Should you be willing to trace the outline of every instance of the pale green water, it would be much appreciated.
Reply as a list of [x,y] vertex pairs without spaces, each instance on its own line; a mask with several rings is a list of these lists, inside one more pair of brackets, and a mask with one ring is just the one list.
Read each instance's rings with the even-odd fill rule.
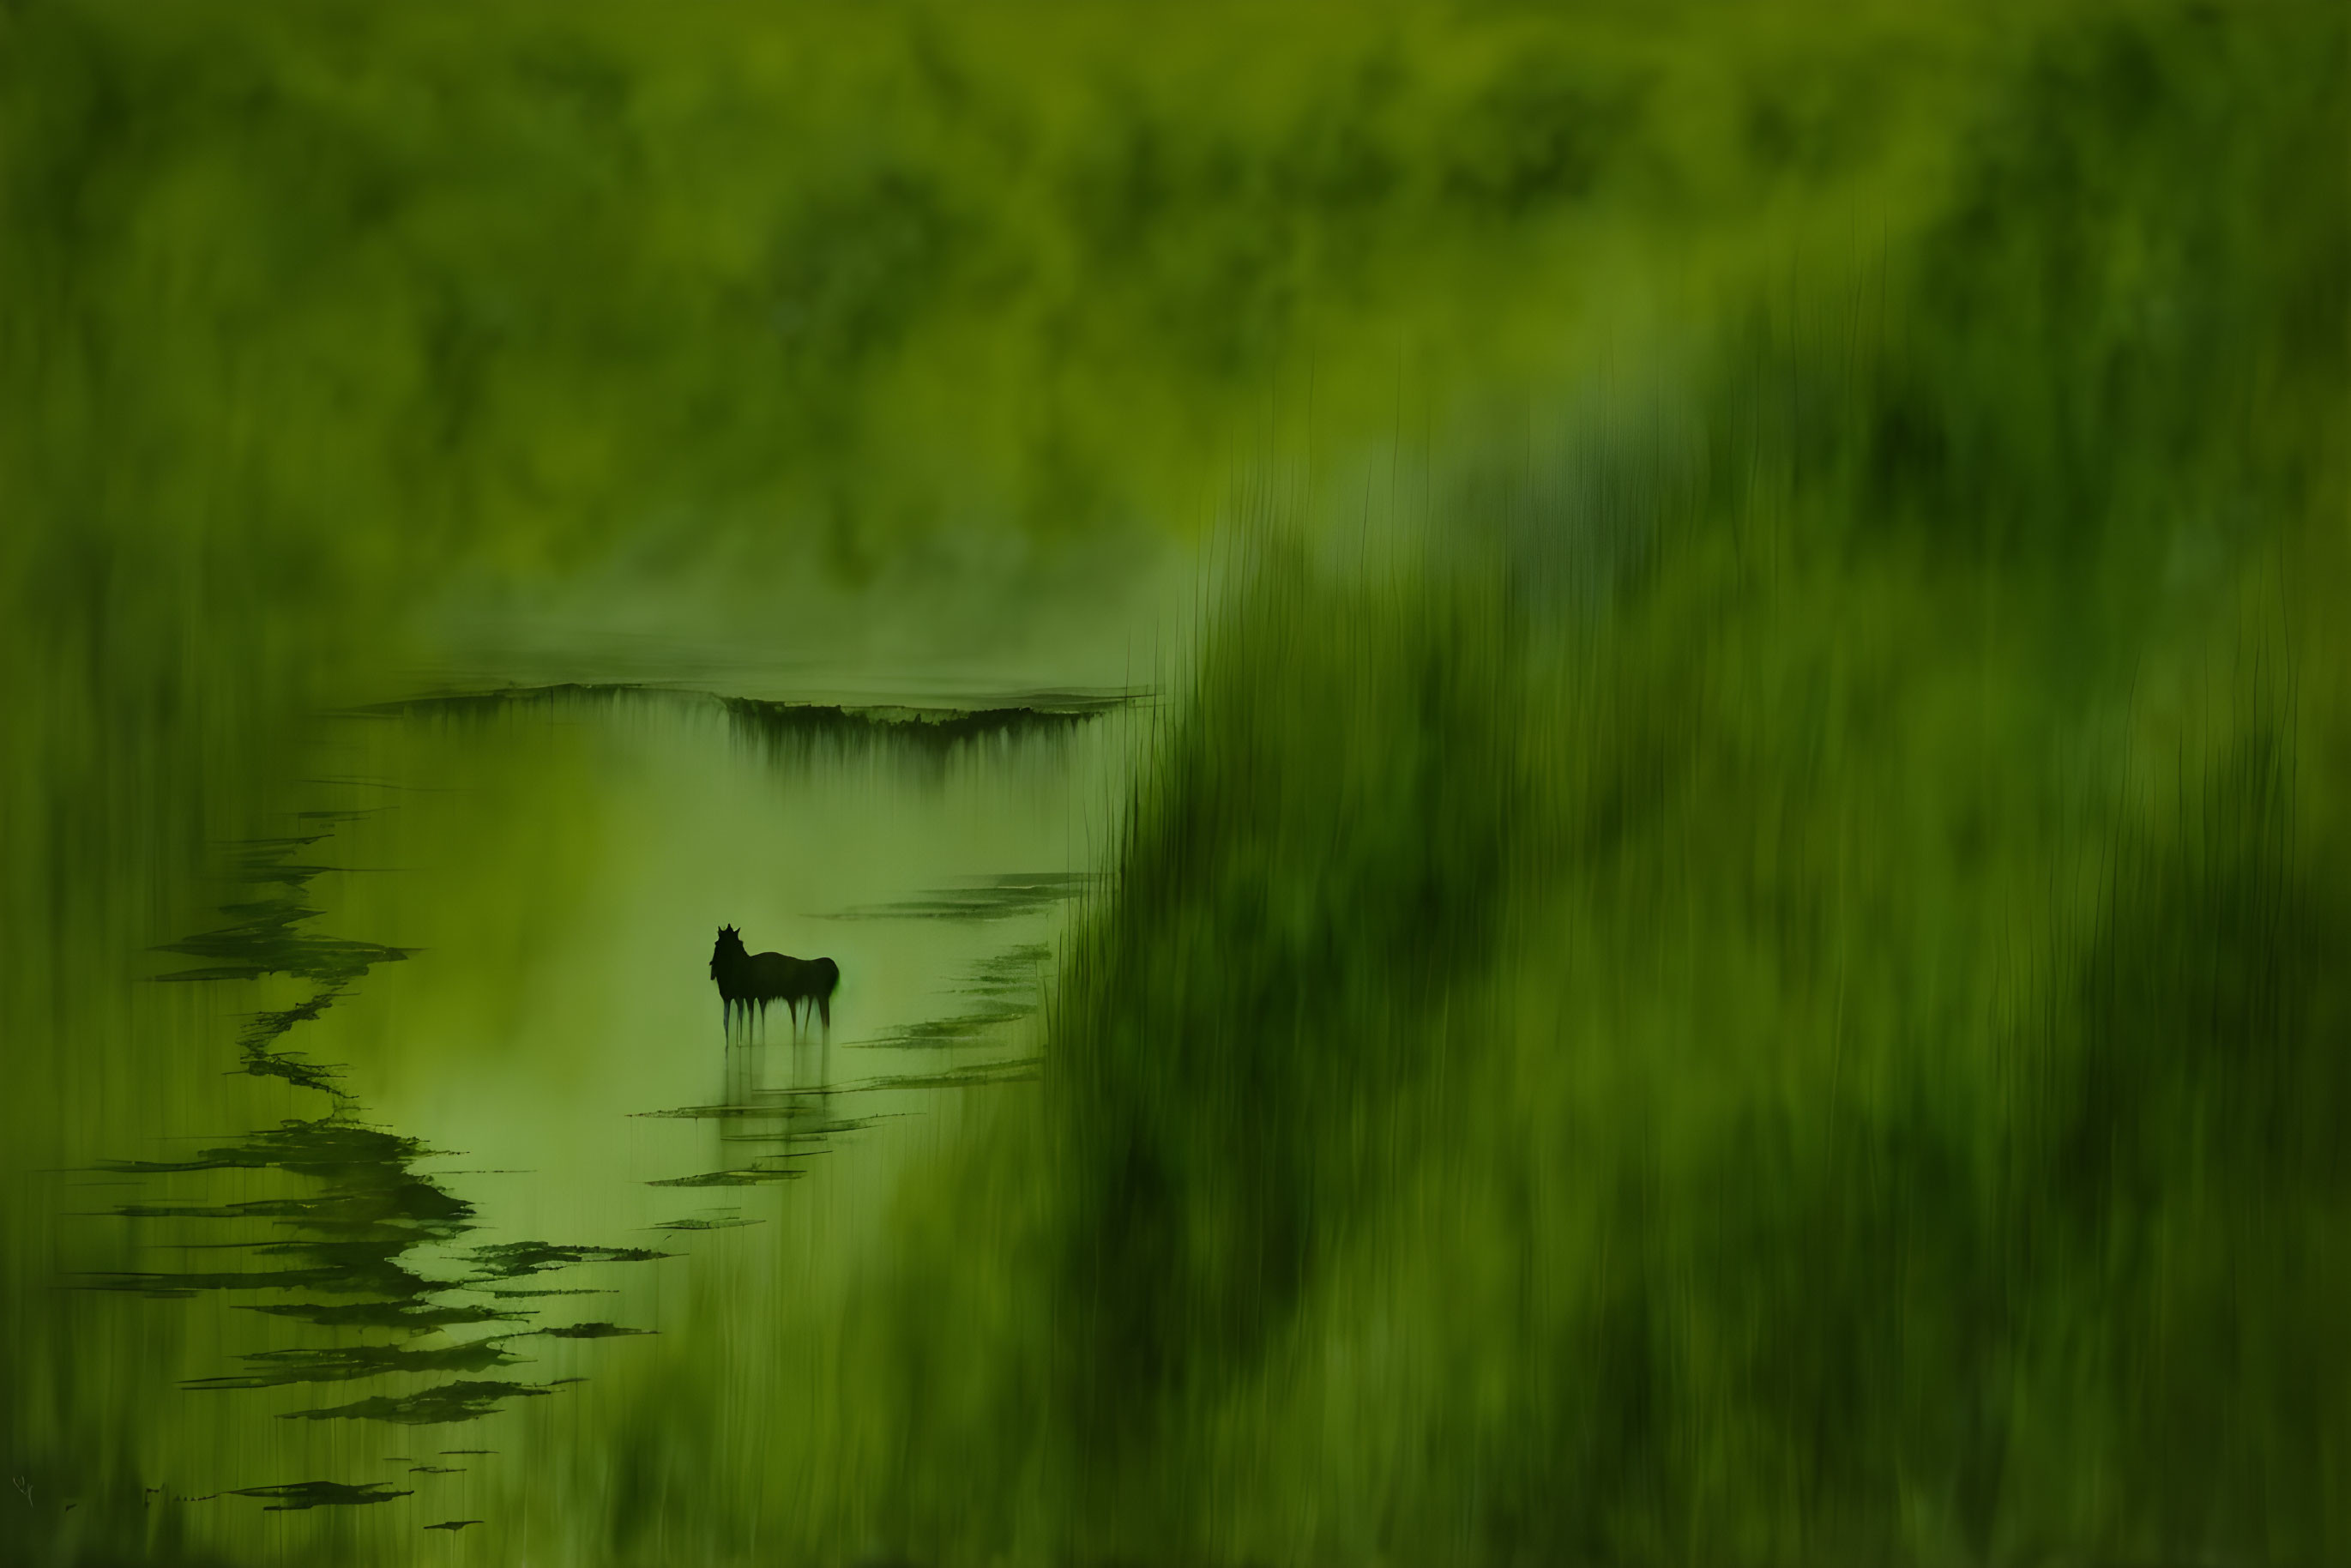
[[[56,1174],[41,1186],[73,1215],[57,1235],[82,1355],[136,1416],[109,1460],[152,1486],[150,1531],[194,1554],[388,1551],[444,1519],[489,1521],[451,1552],[507,1563],[535,1529],[569,1538],[581,1503],[545,1486],[586,1435],[664,1387],[726,1386],[713,1428],[756,1442],[759,1426],[729,1404],[758,1395],[779,1421],[828,1403],[804,1346],[765,1328],[821,1316],[881,1248],[891,1196],[904,1173],[959,1135],[968,1098],[1034,1092],[1037,1019],[1071,902],[1098,876],[1134,731],[1117,707],[1040,735],[943,743],[852,736],[780,755],[703,693],[652,691],[340,718],[322,731],[294,842],[262,852],[262,872],[326,866],[294,882],[249,884],[247,899],[290,887],[315,913],[293,929],[405,950],[350,980],[333,1004],[267,1042],[333,1071],[333,1092],[236,1075],[235,1015],[299,1006],[319,985],[286,977],[153,986],[120,1057],[140,1113],[106,1115],[74,1142],[90,1165],[188,1161],[220,1146],[262,1147],[280,1119],[414,1140],[413,1155],[377,1151],[362,1179],[324,1167]],[[776,1009],[764,1029],[722,1036],[705,933],[738,924],[759,947],[835,956],[846,977],[830,1030]],[[507,1362],[348,1377],[286,1356],[368,1345],[425,1359],[519,1333]],[[459,1420],[279,1419],[288,1413],[429,1396],[455,1385],[477,1392]],[[264,1501],[221,1493],[315,1480],[410,1494],[265,1518]],[[509,1313],[481,1322],[313,1323],[250,1309],[298,1304]],[[416,1229],[406,1247],[357,1219],[349,1194],[392,1180],[443,1199],[391,1224]],[[590,1249],[590,1260],[505,1278],[473,1250],[538,1241]],[[299,1288],[225,1290],[170,1275],[326,1266],[330,1279]],[[376,1239],[367,1256],[425,1281],[475,1278],[476,1289],[404,1294],[331,1249]],[[291,1216],[217,1215],[224,1207],[287,1199],[312,1206]],[[86,1508],[112,1502],[96,1477],[59,1479]],[[632,1332],[571,1340],[543,1332],[581,1323]],[[103,1219],[110,1207],[214,1209]],[[261,1243],[326,1244],[323,1252],[256,1253]],[[202,1386],[258,1375],[269,1387]],[[601,1261],[595,1249],[652,1255]]]

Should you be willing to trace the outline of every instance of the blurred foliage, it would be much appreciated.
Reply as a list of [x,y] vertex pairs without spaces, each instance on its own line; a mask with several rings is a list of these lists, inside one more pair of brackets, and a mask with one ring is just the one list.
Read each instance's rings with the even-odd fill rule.
[[[1118,873],[1055,1004],[1050,1098],[908,1207],[930,1248],[876,1356],[903,1370],[897,1534],[914,1560],[1735,1563],[2330,1561],[2347,1541],[2328,1461],[2351,1422],[2351,1368],[2324,1326],[2351,1303],[2351,1281],[2322,1238],[2346,1218],[2343,943],[2345,700],[2343,429],[2351,231],[2339,178],[2344,33],[2314,13],[2264,31],[2192,13],[2099,16],[2034,50],[1971,145],[1950,205],[1873,298],[1793,298],[1727,333],[1698,427],[1666,462],[1648,450],[1602,505],[1463,472],[1455,522],[1490,547],[1337,580],[1275,549],[1220,615],[1186,711],[1137,790]],[[985,1224],[1005,1274],[961,1267]]]
[[1901,227],[1922,207],[1975,32],[1900,12],[1847,15],[1827,34],[1700,9],[1669,24],[1538,11],[1326,6],[1126,13],[1079,6],[743,10],[118,4],[15,6],[0,23],[0,277],[5,494],[9,661],[32,685],[10,711],[9,835],[47,899],[129,846],[109,806],[150,780],[201,825],[211,769],[277,744],[307,706],[388,684],[424,602],[484,571],[535,581],[622,557],[632,576],[691,571],[710,601],[746,601],[811,573],[856,583],[946,533],[1004,527],[1045,539],[1194,525],[1242,458],[1280,450],[1345,454],[1399,434],[1400,387],[1440,409],[1460,390],[1578,377],[1595,332],[1654,330],[1855,223]]
[[[1051,1001],[1044,1084],[908,1183],[881,1260],[851,1301],[788,1301],[771,1330],[797,1419],[750,1410],[731,1363],[674,1361],[572,1458],[580,1558],[1114,1562],[2322,1563],[2346,1556],[2343,1206],[2346,691],[2346,35],[2338,7],[2087,3],[2025,8],[1428,6],[697,12],[29,5],[5,19],[5,483],[10,651],[30,683],[5,722],[12,896],[30,952],[85,935],[74,963],[16,962],[45,1000],[99,969],[133,890],[156,891],[286,747],[303,705],[380,685],[416,608],[468,571],[553,577],[607,558],[706,571],[717,597],[795,571],[860,580],[956,529],[1004,526],[1043,540],[1197,519],[1241,468],[1266,527],[1132,799],[1117,862]],[[1405,544],[1354,519],[1383,465]],[[393,1395],[310,1415],[444,1418]]]

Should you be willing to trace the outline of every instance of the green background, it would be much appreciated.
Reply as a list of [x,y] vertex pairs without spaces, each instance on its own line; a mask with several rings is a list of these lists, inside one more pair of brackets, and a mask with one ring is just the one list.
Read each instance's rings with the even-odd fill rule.
[[[0,1542],[23,1562],[2325,1563],[2346,1554],[2348,981],[2346,692],[2346,29],[2337,5],[171,6],[29,3],[0,16],[0,648],[8,1193]],[[700,933],[759,898],[758,946],[812,943],[908,994],[987,956],[939,937],[789,923],[976,874],[1108,870],[1054,944],[1032,1083],[922,1092],[925,1113],[839,1136],[825,1176],[756,1188],[766,1224],[694,1238],[690,1258],[582,1269],[643,1340],[543,1348],[534,1377],[588,1377],[470,1426],[274,1421],[246,1394],[173,1387],[284,1341],[264,1313],[66,1289],[86,1270],[179,1268],[88,1178],[99,1160],[163,1161],[338,1103],[282,1078],[237,1073],[238,1011],[298,1005],[300,986],[146,986],[151,947],[220,925],[229,841],[367,805],[350,777],[406,787],[402,811],[331,826],[340,872],[292,885],[336,939],[410,945],[295,1042],[349,1068],[344,1114],[538,1173],[447,1187],[515,1239],[621,1248],[653,1211],[634,1185],[688,1158],[619,1116],[716,1095]],[[516,702],[475,721],[319,716],[444,685],[641,678],[770,698],[1153,686],[1160,697],[1058,752],[764,759],[705,713]],[[285,1513],[144,1494],[383,1477],[381,1455],[479,1447],[455,1534],[422,1535],[423,1499]],[[282,1201],[250,1171],[187,1201]]]

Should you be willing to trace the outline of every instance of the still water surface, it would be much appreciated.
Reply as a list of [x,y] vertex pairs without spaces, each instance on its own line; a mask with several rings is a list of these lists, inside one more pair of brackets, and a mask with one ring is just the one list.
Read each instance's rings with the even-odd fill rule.
[[[574,1534],[662,1528],[674,1455],[638,1464],[608,1427],[684,1401],[705,1440],[762,1447],[766,1428],[828,1404],[825,1322],[881,1233],[895,1182],[988,1097],[1023,1094],[1039,1071],[1036,1016],[1070,911],[1095,881],[1136,728],[1131,694],[847,694],[751,700],[678,688],[568,687],[409,702],[334,718],[283,834],[222,849],[228,885],[217,924],[159,952],[141,999],[143,1074],[103,1052],[90,1061],[99,1158],[54,1174],[61,1277],[120,1438],[120,1471],[162,1483],[142,1498],[151,1548],[299,1562],[320,1551],[404,1561],[437,1528],[469,1559],[509,1562]],[[843,974],[830,1030],[782,1009],[727,1038],[706,964],[718,925],[739,925],[753,949],[835,957]]]

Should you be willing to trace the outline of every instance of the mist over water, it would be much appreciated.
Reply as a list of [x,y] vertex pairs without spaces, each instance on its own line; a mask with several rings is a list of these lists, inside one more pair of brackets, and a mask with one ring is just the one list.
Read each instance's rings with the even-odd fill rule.
[[[454,13],[222,4],[20,5],[0,20],[0,730],[1,1559],[29,1563],[2324,1563],[2344,1555],[2344,1066],[2345,427],[2351,212],[2340,177],[2346,36],[2326,7],[1388,7]],[[796,990],[723,1019],[718,934],[840,970],[828,1028]]]

